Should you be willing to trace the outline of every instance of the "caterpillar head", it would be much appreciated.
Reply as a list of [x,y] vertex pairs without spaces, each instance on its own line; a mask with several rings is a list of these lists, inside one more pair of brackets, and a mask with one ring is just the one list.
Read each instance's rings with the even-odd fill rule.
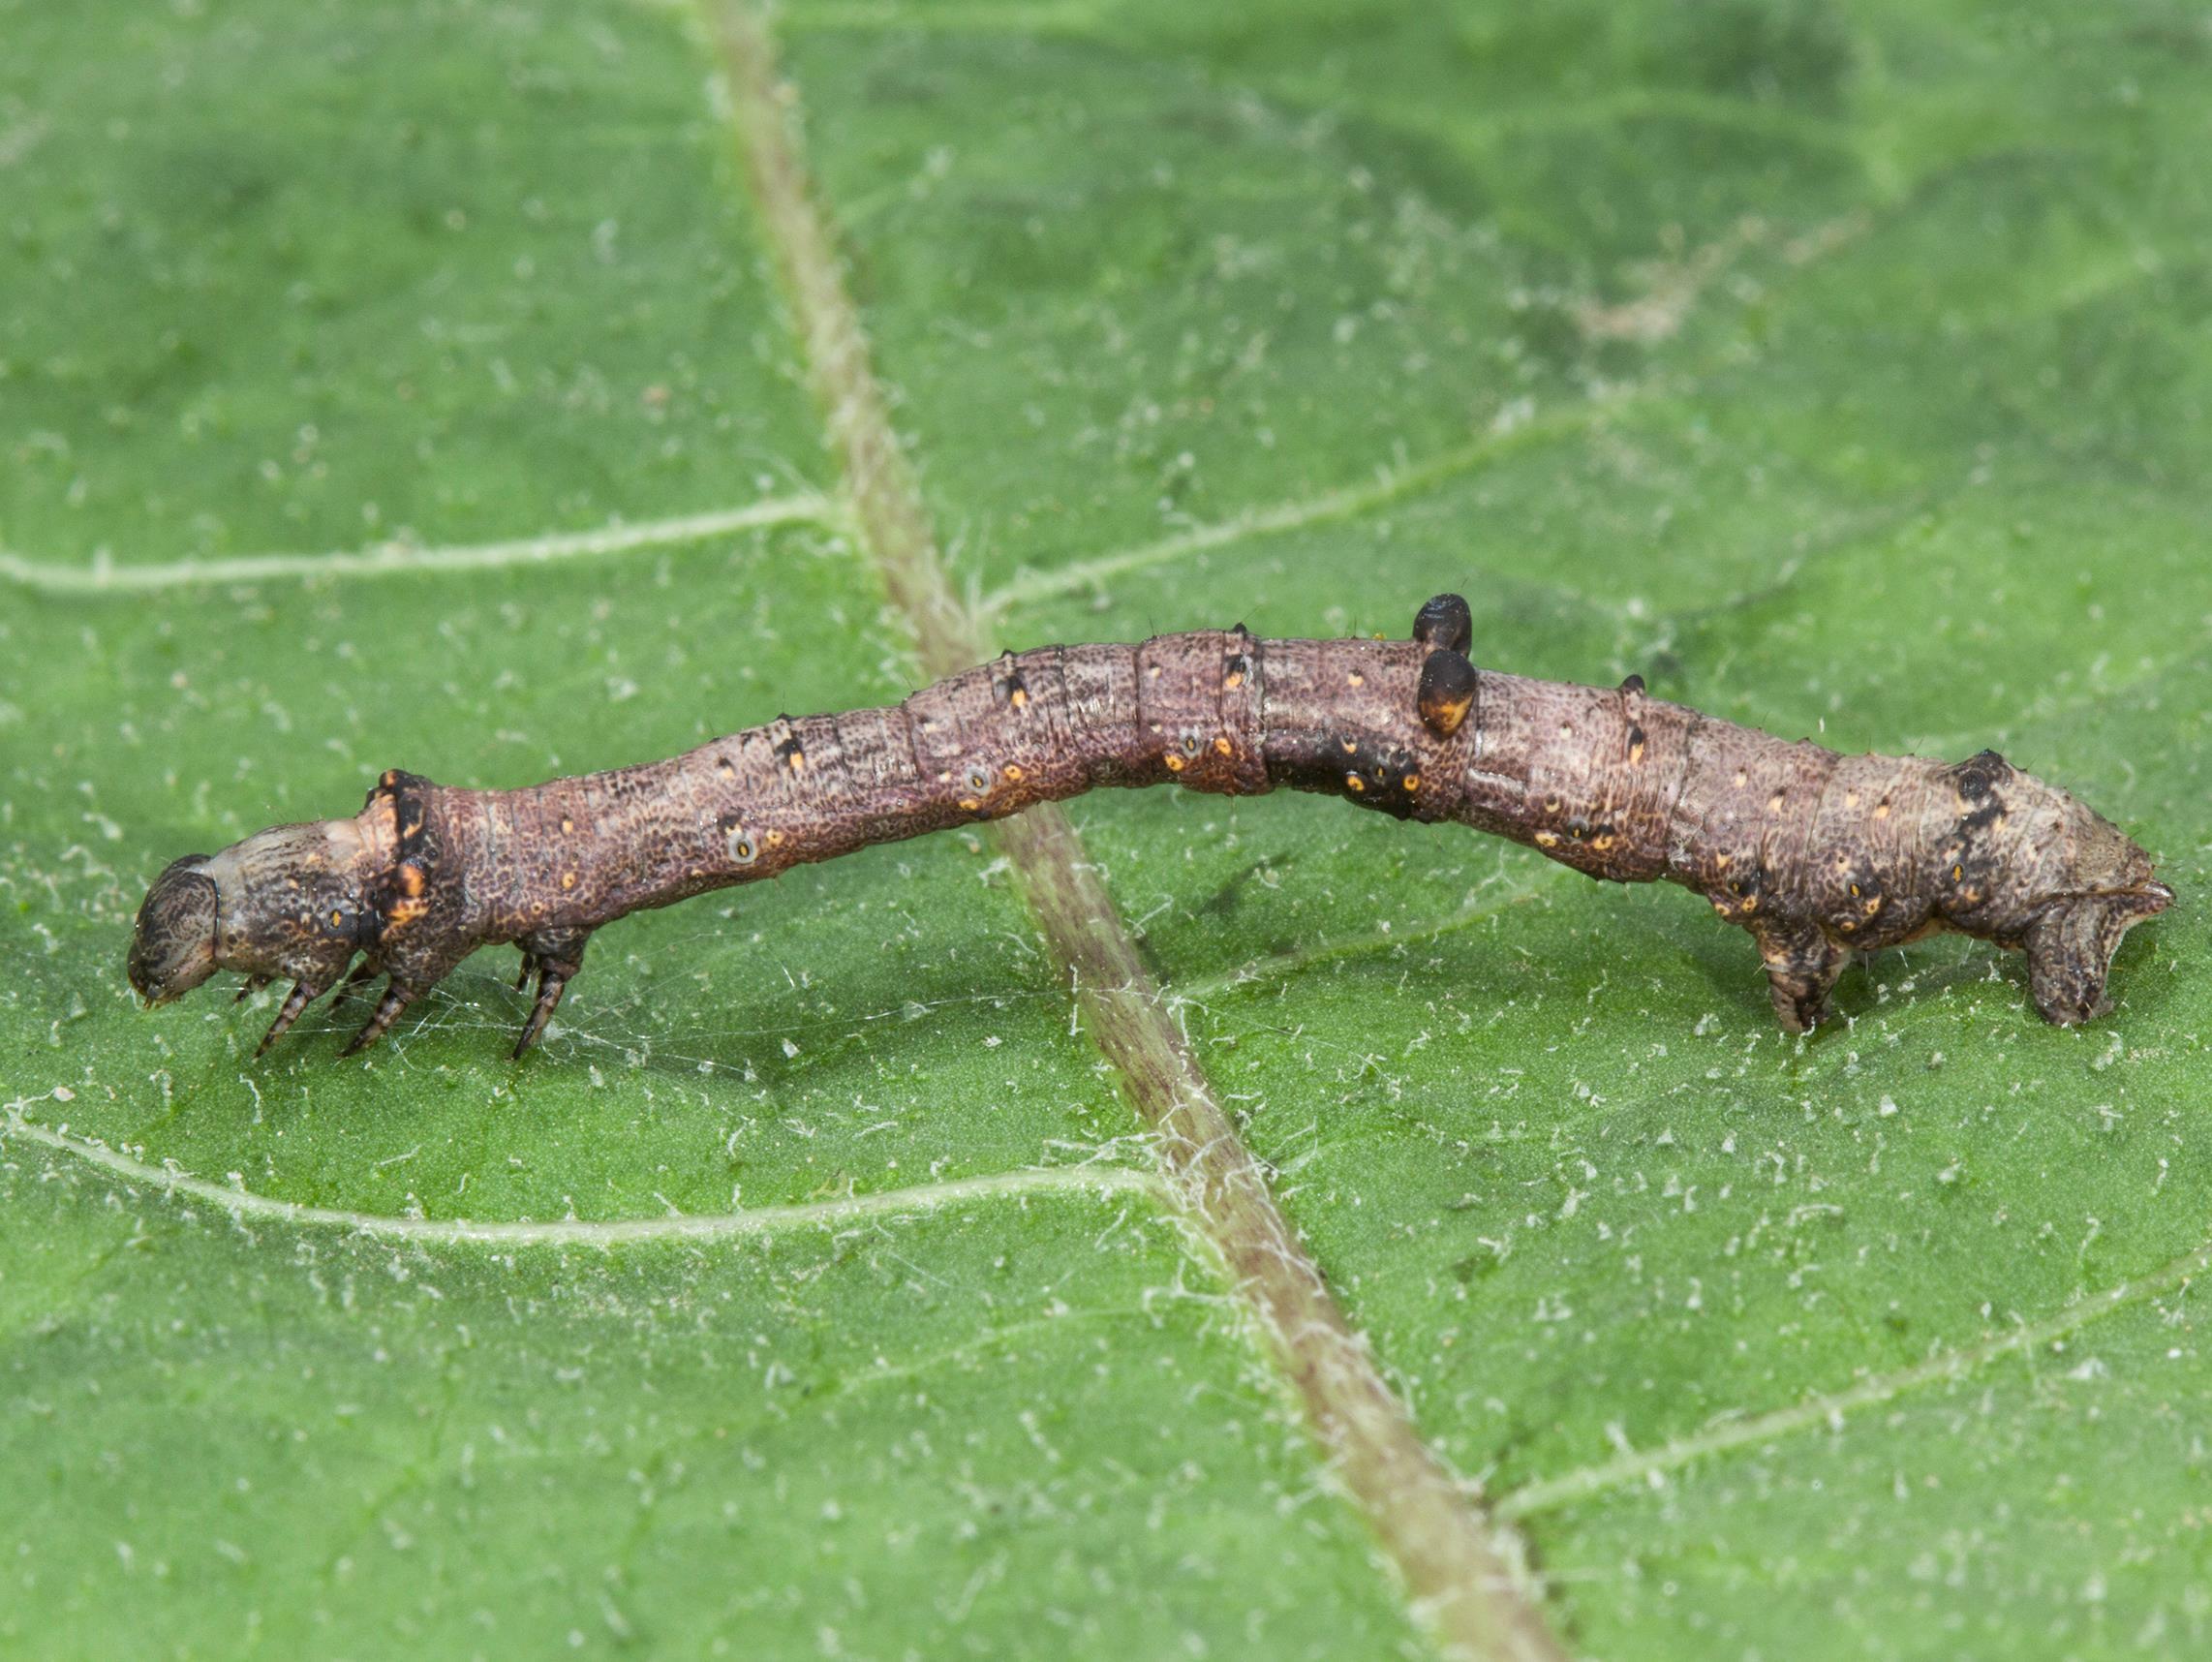
[[363,846],[353,820],[282,826],[260,832],[213,855],[193,855],[174,861],[156,877],[138,910],[126,968],[132,986],[152,1004],[167,1002],[194,989],[221,970],[258,977],[286,977],[320,990],[340,975],[357,952],[375,940],[376,913],[363,903]]
[[2066,791],[2012,768],[1986,751],[1952,770],[1964,809],[1959,830],[1980,833],[1961,857],[1970,869],[1980,860],[2011,875],[1991,885],[2002,921],[1995,938],[2028,952],[2032,997],[2041,1015],[2058,1025],[2074,1026],[2110,1010],[2104,988],[2111,961],[2128,928],[2166,909],[2174,900],[2172,889],[2156,879],[2150,855],[2111,822]]
[[133,988],[151,1004],[164,1003],[201,984],[218,969],[215,946],[219,918],[219,895],[215,882],[203,870],[209,856],[195,854],[176,859],[156,877],[138,911],[126,970]]

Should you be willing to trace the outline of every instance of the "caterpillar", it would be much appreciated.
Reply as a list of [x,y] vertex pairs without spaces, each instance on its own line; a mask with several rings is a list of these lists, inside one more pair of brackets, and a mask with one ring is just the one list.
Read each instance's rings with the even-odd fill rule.
[[1472,665],[1470,610],[1461,597],[1441,594],[1419,608],[1410,639],[1257,639],[1240,625],[1121,644],[1038,647],[941,680],[894,707],[777,721],[715,740],[675,758],[504,791],[447,787],[400,770],[384,773],[355,817],[275,827],[163,870],[137,913],[127,975],[149,1006],[173,1000],[224,970],[245,974],[241,999],[282,977],[293,983],[256,1055],[265,1052],[324,992],[385,976],[381,999],[343,1055],[376,1042],[417,998],[482,944],[514,943],[537,995],[513,1052],[519,1059],[543,1033],[596,930],[621,916],[849,852],[1104,787],[1162,785],[1241,796],[1288,785],[1417,821],[1453,820],[1518,841],[1598,879],[1681,883],[1756,940],[1782,1029],[1801,1033],[1828,1016],[1830,988],[1853,954],[1950,929],[2026,952],[2032,1000],[2046,1021],[2071,1026],[2105,1012],[2108,967],[2126,930],[2173,902],[2143,848],[2074,797],[1984,751],[1961,762],[1831,753],[1650,697],[1639,675],[1608,689],[1528,679]]

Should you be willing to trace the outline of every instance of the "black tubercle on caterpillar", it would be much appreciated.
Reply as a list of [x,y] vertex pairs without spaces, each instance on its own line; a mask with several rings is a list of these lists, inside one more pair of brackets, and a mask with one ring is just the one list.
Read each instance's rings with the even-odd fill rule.
[[385,978],[378,1004],[347,1051],[376,1042],[428,988],[481,944],[513,943],[538,990],[515,1055],[538,1039],[579,970],[592,932],[623,915],[851,851],[1106,786],[1170,783],[1225,795],[1308,789],[1401,818],[1456,821],[1513,839],[1601,879],[1680,882],[1755,938],[1781,1026],[1801,1032],[1827,1017],[1830,988],[1854,953],[1953,928],[2027,953],[2035,1006],[2050,1022],[2073,1025],[2104,1012],[2108,966],[2125,931],[2173,901],[2142,848],[2077,800],[1985,751],[1954,766],[1920,757],[1843,756],[1653,699],[1636,674],[1611,689],[1537,681],[1475,667],[1467,602],[1446,594],[1420,607],[1409,640],[1262,640],[1238,628],[1155,637],[1139,645],[1044,646],[948,678],[889,708],[773,721],[664,761],[500,792],[447,787],[397,769],[384,774],[355,817],[278,827],[165,868],[140,906],[127,965],[132,985],[152,1003],[168,1002],[222,970],[292,983],[262,1051],[323,994]]

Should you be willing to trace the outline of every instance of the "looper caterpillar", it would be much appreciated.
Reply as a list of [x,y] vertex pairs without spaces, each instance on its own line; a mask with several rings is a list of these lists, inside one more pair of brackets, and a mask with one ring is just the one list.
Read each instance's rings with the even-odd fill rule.
[[1756,939],[1783,1029],[1802,1032],[1828,1015],[1829,990],[1852,953],[1951,929],[2027,952],[2032,997],[2045,1020],[2071,1026],[2104,1012],[2106,971],[2124,932],[2172,903],[2142,848],[2077,800],[1985,751],[1954,766],[1920,757],[1844,756],[1647,697],[1641,676],[1605,689],[1526,679],[1472,666],[1467,603],[1444,594],[1420,608],[1410,640],[1261,640],[1239,628],[1157,636],[1139,645],[1042,646],[939,681],[894,707],[770,722],[663,761],[505,791],[445,787],[398,770],[384,775],[355,817],[277,827],[166,868],[138,908],[127,972],[150,1003],[168,1002],[224,970],[294,983],[260,1050],[264,1051],[325,991],[386,975],[384,997],[346,1053],[375,1042],[422,993],[481,944],[516,943],[538,994],[514,1054],[540,1036],[596,929],[621,916],[860,848],[1107,787],[1175,783],[1199,791],[1254,795],[1279,786],[1334,794],[1400,818],[1458,821],[1523,843],[1599,879],[1679,882]]

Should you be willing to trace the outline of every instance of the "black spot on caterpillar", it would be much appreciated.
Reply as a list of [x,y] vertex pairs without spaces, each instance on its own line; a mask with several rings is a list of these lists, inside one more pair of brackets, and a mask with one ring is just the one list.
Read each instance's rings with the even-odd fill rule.
[[892,708],[773,721],[666,761],[500,792],[445,787],[397,770],[384,774],[356,817],[278,827],[166,868],[139,908],[127,971],[140,995],[161,1004],[226,970],[294,984],[261,1049],[330,987],[387,976],[380,1004],[347,1050],[376,1041],[418,996],[479,945],[515,943],[538,992],[516,1056],[542,1032],[596,929],[626,914],[854,850],[1108,786],[1176,783],[1199,791],[1255,795],[1284,785],[1423,821],[1453,820],[1522,842],[1597,878],[1682,883],[1756,939],[1781,1026],[1801,1032],[1828,1015],[1829,990],[1852,953],[1951,928],[2027,953],[2034,1004],[2049,1022],[2074,1025],[2103,1012],[2108,967],[2125,930],[2172,903],[2144,850],[2076,799],[1984,752],[1954,766],[1920,757],[1841,756],[1650,698],[1639,675],[1608,690],[1526,679],[1473,666],[1467,603],[1447,594],[1421,607],[1411,640],[1260,640],[1240,628],[1158,636],[1138,645],[1044,646],[938,682]]

